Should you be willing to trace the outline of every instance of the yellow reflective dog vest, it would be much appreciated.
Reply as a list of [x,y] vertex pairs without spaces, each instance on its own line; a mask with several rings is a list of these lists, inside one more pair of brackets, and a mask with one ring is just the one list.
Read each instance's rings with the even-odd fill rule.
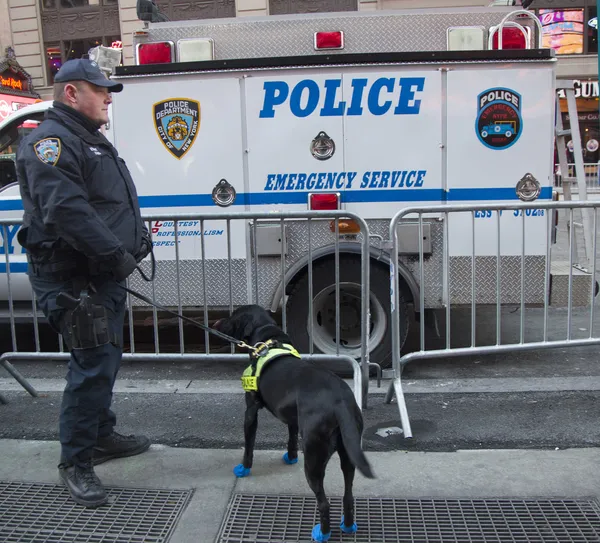
[[[292,345],[286,344],[281,344],[278,346],[273,348],[269,348],[266,354],[258,357],[255,362],[254,362],[244,370],[241,378],[243,390],[247,392],[258,391],[258,380],[262,371],[267,364],[282,356],[289,355],[299,358],[301,357],[297,350]],[[269,347],[269,341],[265,344]]]

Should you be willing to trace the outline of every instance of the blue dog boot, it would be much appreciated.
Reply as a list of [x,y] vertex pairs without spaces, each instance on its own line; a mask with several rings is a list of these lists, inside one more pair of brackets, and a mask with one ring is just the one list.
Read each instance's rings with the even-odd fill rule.
[[283,459],[286,464],[290,465],[294,464],[298,462],[298,457],[297,457],[294,459],[290,459],[287,452],[283,454]]
[[340,527],[342,531],[343,532],[349,534],[356,533],[357,531],[357,526],[356,522],[351,526],[350,527],[346,527],[344,523],[344,516],[342,516]]
[[312,537],[314,541],[321,542],[327,542],[331,536],[331,532],[324,534],[321,531],[321,527],[320,523],[313,528],[312,533]]
[[239,478],[245,477],[250,475],[251,469],[249,468],[245,468],[242,463],[238,465],[233,468],[233,473]]

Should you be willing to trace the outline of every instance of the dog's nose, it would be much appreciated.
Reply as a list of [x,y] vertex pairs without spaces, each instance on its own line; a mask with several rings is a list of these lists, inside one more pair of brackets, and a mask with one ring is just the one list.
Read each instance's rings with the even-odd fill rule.
[[219,330],[222,324],[223,320],[224,319],[218,319],[212,326],[213,329]]

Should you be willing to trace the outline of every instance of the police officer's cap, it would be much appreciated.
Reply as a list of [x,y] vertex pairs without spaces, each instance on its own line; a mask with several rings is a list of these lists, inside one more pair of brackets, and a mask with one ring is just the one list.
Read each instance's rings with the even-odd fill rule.
[[94,85],[107,88],[111,92],[121,92],[123,89],[123,85],[110,80],[102,73],[97,63],[88,59],[72,59],[64,63],[55,76],[54,82],[59,83],[77,81],[85,81]]

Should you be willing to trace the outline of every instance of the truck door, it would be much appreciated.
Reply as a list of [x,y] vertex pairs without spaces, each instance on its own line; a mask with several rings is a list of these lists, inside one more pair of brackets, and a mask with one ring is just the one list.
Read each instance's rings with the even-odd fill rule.
[[[527,64],[527,68],[511,66],[458,66],[448,73],[448,203],[462,203],[521,202],[517,195],[517,184],[528,173],[533,175],[541,185],[539,199],[548,200],[552,196],[553,110],[554,105],[552,71],[548,64]],[[526,254],[545,255],[546,225],[542,209],[527,220]],[[476,213],[478,255],[496,255],[496,244],[487,242],[488,238],[496,240],[496,221],[490,212]],[[503,230],[502,253],[508,255],[521,255],[521,227],[518,215],[512,212],[502,214]],[[450,248],[451,254],[471,255],[471,246],[460,243],[470,239],[468,235],[452,237]],[[452,219],[464,221],[463,225],[455,225],[470,233],[470,216]]]
[[248,167],[250,188],[248,202],[253,210],[272,209],[274,205],[289,210],[306,210],[310,192],[344,192],[347,182],[344,170],[343,105],[341,74],[333,71],[296,70],[292,71],[279,71],[275,74],[248,77],[245,82],[246,90],[248,149]]
[[345,209],[355,212],[367,218],[390,218],[399,210],[408,205],[436,204],[442,200],[442,92],[440,71],[435,68],[400,67],[391,69],[351,69],[344,73],[343,84],[346,109],[344,118],[345,166],[348,176],[355,178],[344,195]]
[[[245,199],[243,164],[240,82],[238,74],[169,75],[124,79],[124,91],[113,94],[113,139],[121,157],[125,160],[137,187],[143,215],[194,213],[214,215],[244,209]],[[233,271],[232,279],[234,303],[246,302],[246,253],[244,226],[239,220],[231,223],[231,244],[227,243],[228,232],[226,221],[216,219],[207,221],[189,220],[179,222],[177,239],[180,259],[185,261],[185,273],[195,281],[184,281],[186,290],[182,295],[183,304],[203,304],[202,274],[206,272],[207,300],[211,305],[229,304],[229,295],[227,287],[210,289],[209,285],[223,285],[223,270],[228,271],[228,249],[230,244]],[[165,301],[177,302],[175,233],[174,220],[154,220],[152,227],[155,254],[159,262],[157,283],[165,294]],[[232,202],[221,201],[225,206],[218,205],[215,200],[223,183],[233,198]]]

